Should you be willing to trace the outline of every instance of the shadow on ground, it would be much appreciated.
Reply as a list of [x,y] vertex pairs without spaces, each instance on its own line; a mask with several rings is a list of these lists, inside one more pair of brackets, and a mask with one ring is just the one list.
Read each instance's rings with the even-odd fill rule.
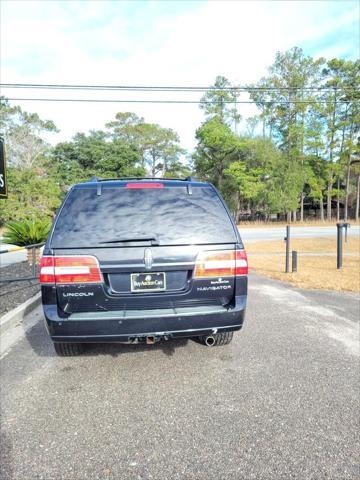
[[[114,343],[90,343],[85,345],[85,351],[80,355],[85,356],[110,355],[114,357],[124,354],[133,353],[137,353],[145,351],[161,351],[167,356],[172,356],[178,348],[185,347],[190,339],[186,338],[182,338],[180,339],[172,339],[165,341],[161,341],[151,345],[143,343],[128,345],[130,344]],[[54,349],[53,344],[46,331],[44,321],[42,321],[26,332],[26,338],[33,350],[38,356],[45,357],[55,357],[57,356]],[[194,337],[193,341],[198,341],[197,337]]]

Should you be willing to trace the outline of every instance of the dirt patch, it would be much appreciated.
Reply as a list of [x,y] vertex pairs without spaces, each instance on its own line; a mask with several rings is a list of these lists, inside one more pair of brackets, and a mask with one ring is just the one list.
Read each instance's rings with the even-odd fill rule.
[[319,238],[293,239],[291,243],[291,250],[298,250],[298,272],[285,274],[285,242],[278,240],[247,243],[247,251],[249,259],[249,266],[262,275],[287,282],[302,288],[310,288],[343,291],[360,292],[360,239],[350,237],[344,245],[343,269],[337,270],[336,266],[336,239]]
[[[0,283],[0,315],[2,315],[16,307],[32,297],[40,291],[39,281],[37,280],[22,281],[7,283]],[[26,262],[21,262],[0,268],[0,279],[3,280],[13,278],[24,278],[32,276],[32,267]]]

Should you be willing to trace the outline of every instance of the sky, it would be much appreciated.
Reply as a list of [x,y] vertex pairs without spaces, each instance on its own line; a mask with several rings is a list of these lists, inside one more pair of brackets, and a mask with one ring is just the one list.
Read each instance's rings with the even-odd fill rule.
[[[359,2],[350,0],[309,1],[243,1],[239,0],[185,1],[110,1],[0,0],[0,83],[79,84],[173,86],[210,86],[218,75],[223,75],[235,84],[242,85],[259,80],[267,71],[277,51],[284,51],[294,46],[302,47],[306,54],[315,57],[355,59],[359,57]],[[173,129],[179,134],[182,146],[190,152],[195,146],[195,130],[205,118],[198,105],[180,104],[94,104],[12,101],[27,111],[39,113],[42,118],[53,120],[60,131],[48,139],[52,144],[69,139],[78,131],[86,132],[92,129],[101,129],[120,111],[133,111],[149,122]],[[201,94],[98,92],[53,92],[1,89],[1,94],[11,98],[20,97],[113,98],[126,100],[153,99],[176,99],[199,100]],[[239,113],[245,118],[256,113],[253,106],[239,105]]]

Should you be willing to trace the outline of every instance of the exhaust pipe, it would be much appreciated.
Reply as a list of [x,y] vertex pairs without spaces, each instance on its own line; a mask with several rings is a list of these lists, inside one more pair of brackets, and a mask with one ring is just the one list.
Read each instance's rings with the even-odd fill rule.
[[209,347],[214,346],[215,342],[215,337],[211,335],[204,337],[204,339],[205,345]]

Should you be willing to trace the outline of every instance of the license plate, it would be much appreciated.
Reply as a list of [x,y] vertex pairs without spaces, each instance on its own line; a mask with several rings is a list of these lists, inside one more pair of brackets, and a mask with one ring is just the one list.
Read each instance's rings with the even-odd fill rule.
[[154,273],[135,273],[131,274],[131,292],[145,292],[162,291],[166,289],[166,277],[164,272],[158,272]]

